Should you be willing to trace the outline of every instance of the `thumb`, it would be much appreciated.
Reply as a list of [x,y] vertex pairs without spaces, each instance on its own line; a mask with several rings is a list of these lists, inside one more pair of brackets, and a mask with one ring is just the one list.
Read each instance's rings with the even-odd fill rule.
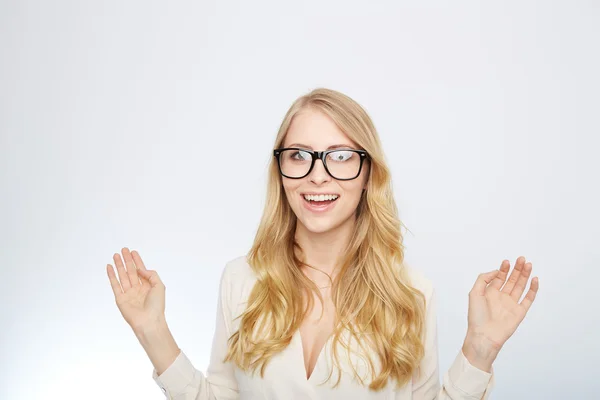
[[151,270],[139,269],[137,271],[140,276],[144,279],[148,280],[152,287],[154,287],[158,285],[162,285],[162,280],[161,282],[160,278],[155,270]]
[[485,294],[485,290],[488,284],[491,283],[496,276],[500,270],[496,269],[489,272],[480,274],[477,279],[470,293],[471,294],[475,294],[481,296]]

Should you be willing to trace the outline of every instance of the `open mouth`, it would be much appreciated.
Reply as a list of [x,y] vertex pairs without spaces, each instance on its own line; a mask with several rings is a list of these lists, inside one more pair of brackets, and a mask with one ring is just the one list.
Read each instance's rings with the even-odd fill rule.
[[309,209],[315,211],[324,211],[330,208],[328,207],[336,202],[340,196],[336,194],[316,195],[311,195],[306,194],[302,195],[304,202]]

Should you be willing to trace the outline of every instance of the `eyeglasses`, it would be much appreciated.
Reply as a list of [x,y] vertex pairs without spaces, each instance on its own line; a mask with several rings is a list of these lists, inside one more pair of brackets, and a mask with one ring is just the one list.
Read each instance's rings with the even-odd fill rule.
[[282,148],[274,150],[274,156],[276,157],[281,175],[288,178],[295,179],[300,179],[306,177],[312,170],[317,159],[322,160],[325,169],[330,176],[338,180],[351,180],[357,178],[360,174],[364,160],[369,158],[368,154],[365,150],[345,149],[339,149],[323,151],[315,151],[299,148]]

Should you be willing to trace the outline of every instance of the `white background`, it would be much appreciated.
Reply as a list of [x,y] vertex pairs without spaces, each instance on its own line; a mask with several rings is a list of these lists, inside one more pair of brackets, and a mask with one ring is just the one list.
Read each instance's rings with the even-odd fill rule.
[[218,281],[225,262],[248,252],[262,212],[268,164],[277,128],[293,99],[320,85],[348,93],[368,110],[379,132],[392,170],[395,194],[406,231],[406,259],[432,280],[439,294],[440,375],[444,373],[460,348],[466,331],[467,295],[478,274],[498,267],[503,259],[526,255],[540,279],[539,296],[523,323],[494,362],[497,383],[492,399],[596,399],[599,340],[600,217],[599,212],[600,6],[594,1],[412,2],[296,2],[6,1],[0,2],[0,244],[0,355],[0,399],[162,399],[164,395],[151,378],[152,366],[114,302],[105,267],[124,245],[139,251],[150,269],[157,269],[167,287],[167,321],[178,343],[200,371],[206,369],[213,332]]

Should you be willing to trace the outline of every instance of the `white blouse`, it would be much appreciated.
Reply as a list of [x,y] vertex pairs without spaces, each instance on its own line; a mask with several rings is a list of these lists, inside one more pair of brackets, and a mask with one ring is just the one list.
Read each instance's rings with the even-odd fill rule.
[[[233,320],[244,311],[249,294],[257,278],[244,257],[239,257],[227,263],[222,274],[219,293],[216,327],[209,365],[205,375],[194,367],[183,350],[170,366],[159,376],[153,368],[152,377],[165,394],[167,399],[188,400],[231,399],[313,399],[424,400],[445,399],[462,400],[487,399],[494,384],[493,367],[491,373],[480,370],[469,363],[461,350],[444,376],[441,387],[439,380],[435,293],[431,282],[419,272],[405,264],[413,286],[423,292],[427,300],[425,339],[425,354],[420,366],[422,372],[420,376],[415,372],[412,379],[404,386],[396,390],[393,380],[381,391],[373,391],[356,380],[352,372],[350,361],[344,362],[345,350],[339,351],[342,373],[341,379],[337,387],[332,387],[337,380],[336,368],[330,380],[324,383],[332,370],[331,341],[326,343],[309,378],[306,378],[302,345],[299,331],[294,335],[290,345],[270,360],[261,379],[259,372],[253,375],[242,371],[231,362],[222,363],[227,351],[227,340],[238,328],[239,320]],[[360,374],[367,371],[365,363],[359,357],[351,358],[352,364]]]

